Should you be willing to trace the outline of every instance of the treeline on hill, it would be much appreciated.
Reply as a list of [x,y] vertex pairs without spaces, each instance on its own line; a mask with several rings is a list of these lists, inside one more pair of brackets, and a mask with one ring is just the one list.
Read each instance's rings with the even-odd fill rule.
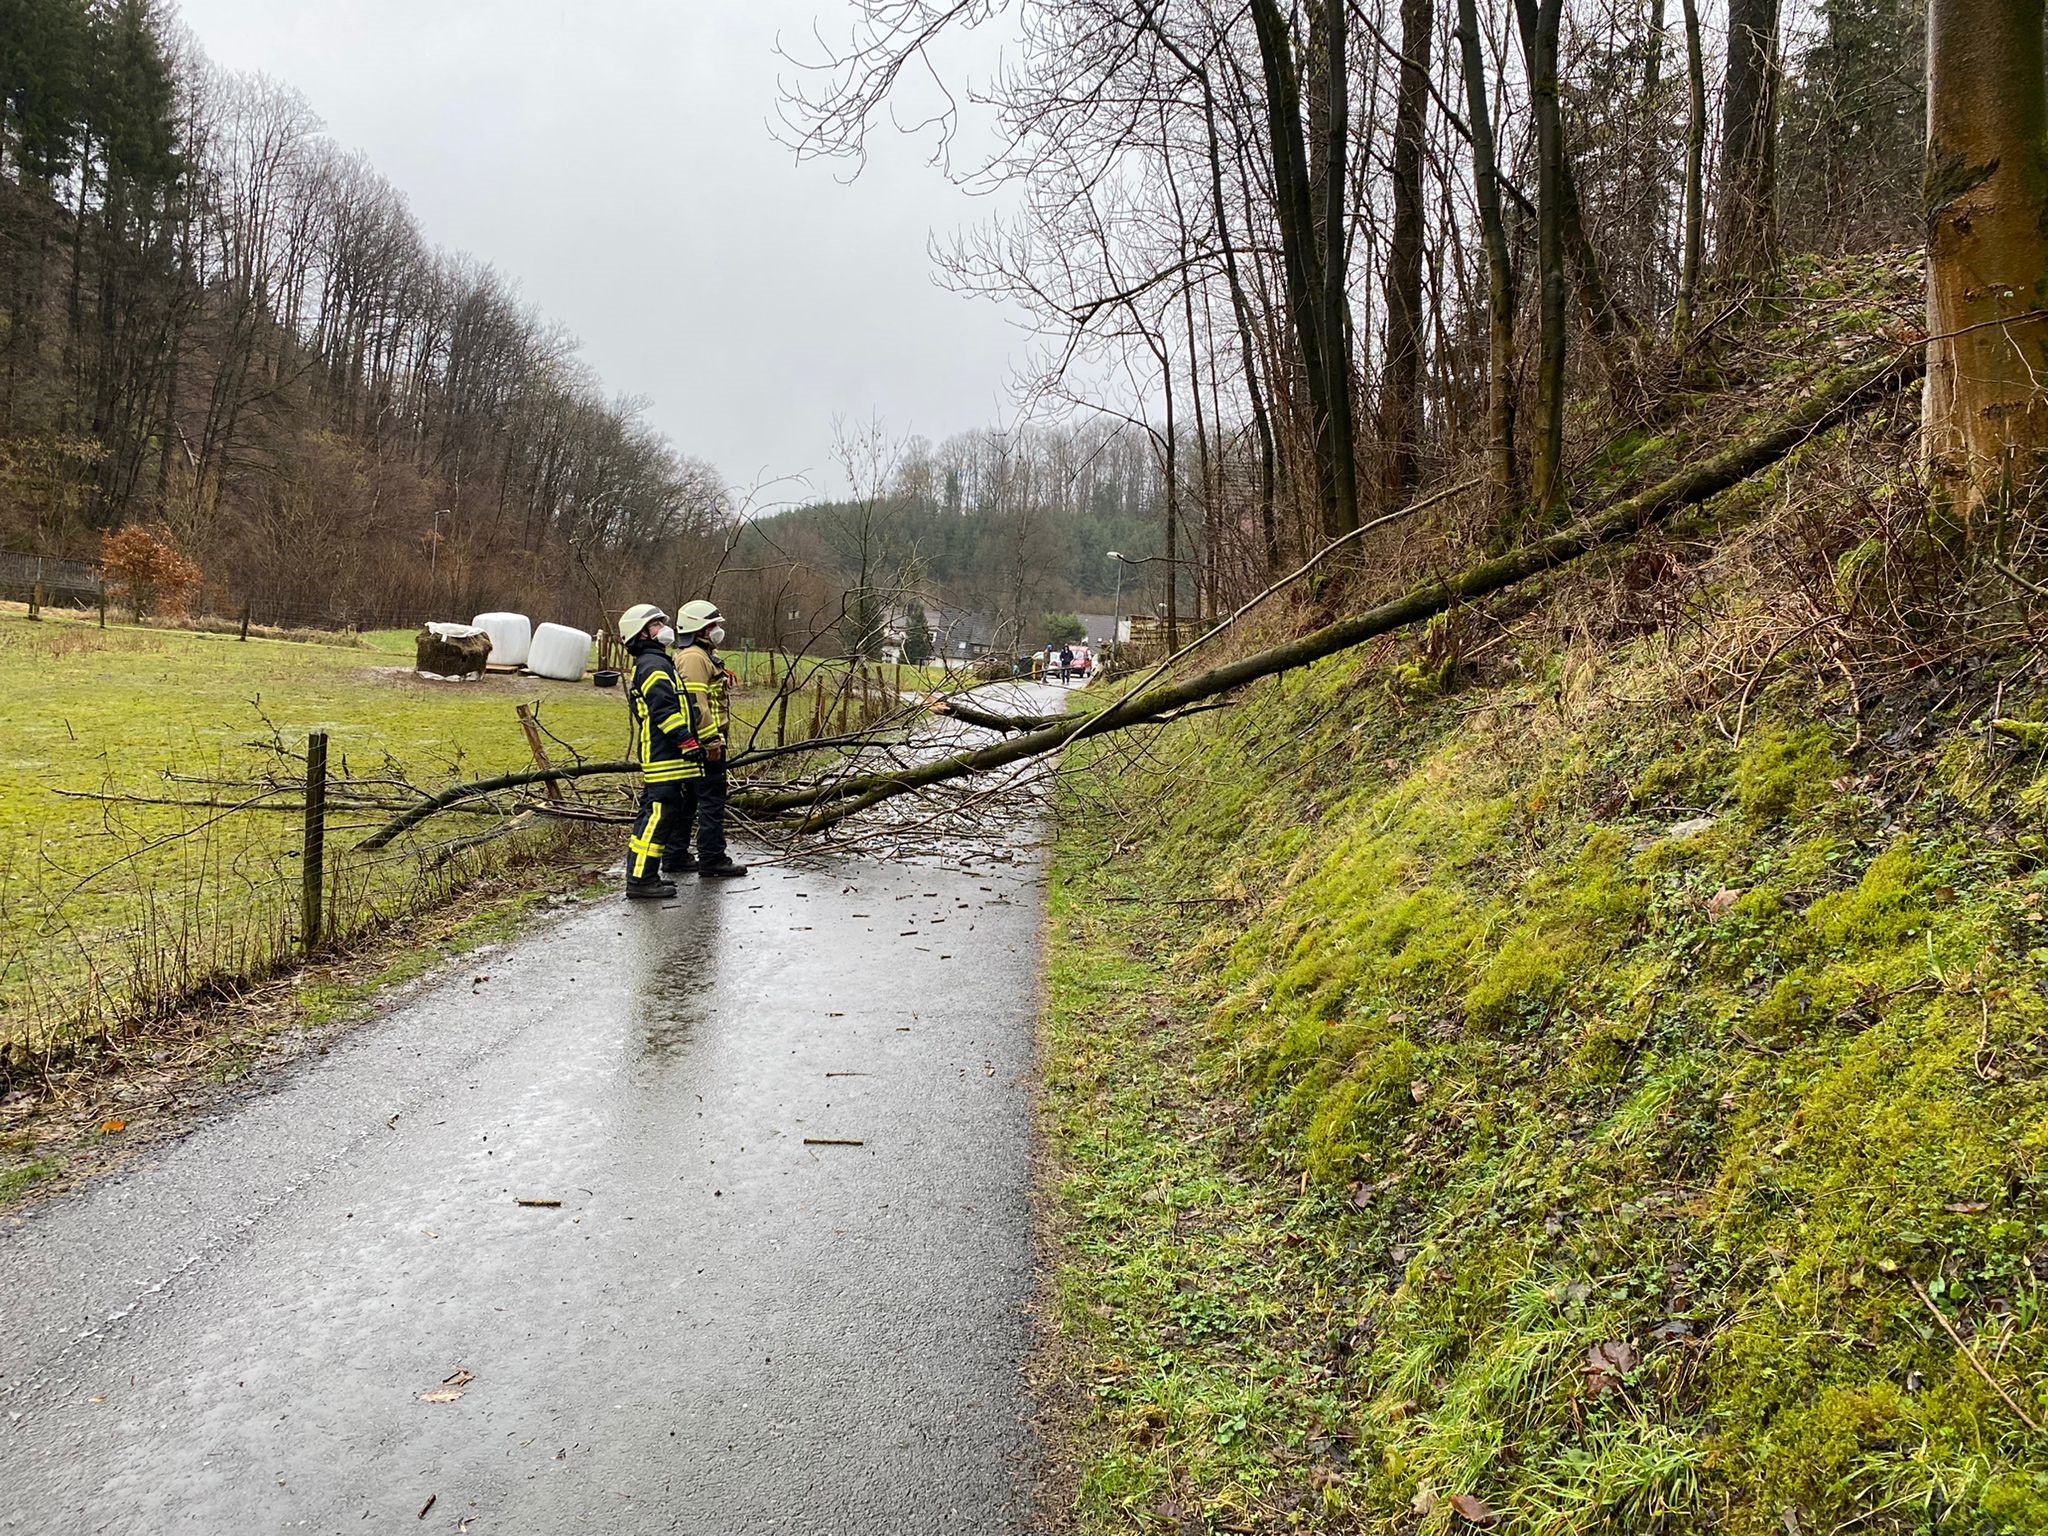
[[[1015,211],[959,237],[942,256],[953,284],[1025,307],[1045,341],[1033,396],[1126,422],[1160,467],[1156,552],[1192,562],[1205,612],[1224,611],[1308,554],[1436,488],[1472,482],[1471,494],[1356,544],[1358,569],[1394,584],[1523,537],[1616,488],[1611,468],[1718,381],[1717,351],[1732,328],[1820,258],[1918,243],[1932,222],[2011,282],[1954,282],[1937,240],[1934,373],[1976,393],[1950,420],[1977,422],[1939,450],[1976,481],[2041,409],[2022,358],[2041,356],[2041,290],[2024,221],[2041,213],[2039,6],[1953,6],[1932,55],[1958,80],[1922,204],[1930,18],[1924,0],[1689,0],[1565,5],[1564,0],[1144,1],[1127,7],[1061,0],[1023,11],[1005,69],[983,91],[1000,142],[984,162],[958,164],[964,137],[942,141],[963,181],[1004,189]],[[850,41],[800,77],[784,104],[785,133],[803,154],[858,157],[882,121],[955,124],[953,97],[898,101],[944,67],[929,51],[945,29],[987,19],[982,7],[860,0]],[[1873,346],[1916,344],[1855,295],[1839,295]],[[1964,55],[2032,60],[1988,74]],[[1831,358],[1786,358],[1786,369],[1823,373]]]
[[[918,609],[943,630],[942,614],[972,615],[977,643],[1036,644],[1047,612],[1109,612],[1120,590],[1134,604],[1159,600],[1171,567],[1120,574],[1111,550],[1139,558],[1158,547],[1165,496],[1160,459],[1147,436],[1119,423],[963,432],[935,446],[919,437],[897,442],[876,430],[858,433],[842,454],[852,489],[844,499],[817,502],[754,521],[741,531],[719,588],[727,610],[746,613],[783,644],[798,644],[819,616],[843,615],[842,631],[858,631],[866,614],[871,652],[887,612]],[[810,584],[810,599],[775,604],[773,588],[794,595]]]
[[158,0],[0,0],[0,550],[96,559],[103,533],[127,523],[163,524],[202,568],[209,600],[303,619],[409,620],[514,604],[593,619],[628,581],[676,585],[730,519],[726,490],[709,467],[682,455],[643,421],[636,401],[609,399],[565,336],[489,267],[430,245],[397,189],[327,136],[308,104],[284,85],[212,66]]

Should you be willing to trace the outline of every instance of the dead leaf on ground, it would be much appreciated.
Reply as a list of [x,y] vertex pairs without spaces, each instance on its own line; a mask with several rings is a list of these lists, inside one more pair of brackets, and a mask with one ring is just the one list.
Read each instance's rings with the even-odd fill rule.
[[441,1388],[418,1394],[417,1400],[423,1403],[438,1404],[450,1403],[458,1400],[464,1395],[461,1389],[453,1388]]
[[1418,1078],[1412,1081],[1409,1087],[1411,1098],[1415,1103],[1419,1104],[1426,1100],[1430,1091],[1430,1087],[1427,1081]]
[[106,1120],[100,1125],[99,1129],[102,1134],[114,1134],[124,1132],[127,1128],[127,1120],[116,1118]]
[[1707,902],[1706,907],[1709,917],[1717,921],[1731,911],[1743,893],[1738,888],[1725,888],[1715,893]]
[[1594,1345],[1588,1350],[1586,1367],[1589,1390],[1597,1396],[1620,1385],[1621,1379],[1636,1364],[1633,1348],[1625,1341],[1613,1340]]
[[1454,1513],[1467,1522],[1476,1526],[1485,1527],[1492,1525],[1497,1517],[1495,1512],[1480,1496],[1464,1493],[1453,1495],[1449,1502]]
[[459,1388],[467,1385],[475,1379],[474,1374],[466,1368],[458,1368],[454,1373],[444,1379],[443,1386]]

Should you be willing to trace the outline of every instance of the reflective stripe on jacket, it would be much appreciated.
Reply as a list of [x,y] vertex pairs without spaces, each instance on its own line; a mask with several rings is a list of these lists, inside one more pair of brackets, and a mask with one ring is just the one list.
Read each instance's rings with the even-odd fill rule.
[[708,647],[694,643],[685,647],[676,658],[676,668],[689,701],[698,736],[706,743],[723,741],[727,722],[727,705],[723,663]]
[[633,750],[646,783],[675,782],[702,776],[702,764],[685,759],[684,753],[697,747],[696,735],[678,680],[675,665],[664,649],[650,641],[633,644],[634,666],[628,696],[633,732]]

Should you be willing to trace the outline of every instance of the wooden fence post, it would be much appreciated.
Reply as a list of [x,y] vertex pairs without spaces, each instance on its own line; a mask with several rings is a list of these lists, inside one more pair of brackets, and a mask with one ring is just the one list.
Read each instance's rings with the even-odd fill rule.
[[309,735],[307,746],[302,859],[302,899],[301,944],[303,952],[310,957],[317,949],[322,939],[322,906],[324,891],[324,829],[327,776],[327,736],[325,732],[314,732]]
[[246,642],[249,636],[250,616],[250,605],[246,600],[242,607],[240,615],[239,640]]
[[[516,707],[516,712],[523,728],[531,753],[537,767],[544,772],[552,772],[552,767],[544,748],[536,720],[529,705],[521,704]],[[550,803],[561,804],[563,794],[560,782],[554,779],[549,779],[544,782],[544,791]]]
[[39,621],[41,617],[42,589],[40,582],[32,584],[27,618]]
[[97,593],[98,627],[103,630],[106,628],[107,602],[107,596],[104,578],[97,580]]

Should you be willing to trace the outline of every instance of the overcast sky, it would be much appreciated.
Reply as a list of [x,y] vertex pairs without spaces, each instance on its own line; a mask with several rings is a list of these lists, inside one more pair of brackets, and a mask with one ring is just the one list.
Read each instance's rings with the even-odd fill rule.
[[[547,314],[571,327],[609,390],[646,396],[651,419],[685,451],[714,463],[736,485],[800,474],[828,495],[841,484],[831,460],[834,418],[880,415],[891,430],[940,437],[1004,417],[1010,360],[1025,348],[1024,335],[994,305],[950,294],[933,284],[926,239],[986,217],[990,205],[953,189],[914,142],[884,131],[868,168],[849,186],[842,164],[798,164],[769,134],[778,77],[792,71],[774,52],[776,39],[813,54],[812,24],[843,40],[850,20],[843,0],[177,0],[182,16],[208,54],[225,67],[262,71],[301,90],[343,147],[358,148],[407,196],[429,238],[493,263]],[[973,45],[972,63],[985,68],[1000,46],[992,37]],[[785,482],[769,499],[808,495]]]

